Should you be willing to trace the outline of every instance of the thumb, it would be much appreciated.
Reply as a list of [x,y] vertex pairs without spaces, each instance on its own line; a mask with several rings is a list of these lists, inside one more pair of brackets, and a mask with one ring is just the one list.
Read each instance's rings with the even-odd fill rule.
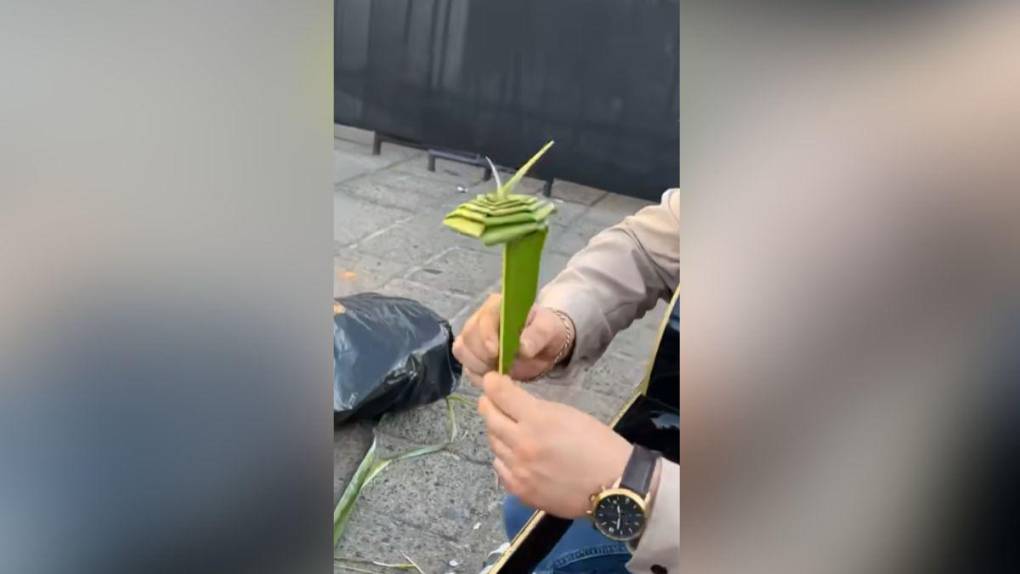
[[533,323],[525,328],[521,335],[519,353],[522,358],[531,359],[537,357],[549,343],[552,337],[550,333],[539,325]]

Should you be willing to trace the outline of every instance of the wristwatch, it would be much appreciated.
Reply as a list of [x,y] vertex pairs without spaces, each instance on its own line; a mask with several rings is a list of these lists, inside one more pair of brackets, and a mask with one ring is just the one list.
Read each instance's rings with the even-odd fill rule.
[[647,521],[650,484],[661,454],[635,444],[618,486],[604,489],[600,492],[591,496],[592,507],[588,512],[596,529],[605,536],[613,540],[624,541],[635,544],[643,532]]

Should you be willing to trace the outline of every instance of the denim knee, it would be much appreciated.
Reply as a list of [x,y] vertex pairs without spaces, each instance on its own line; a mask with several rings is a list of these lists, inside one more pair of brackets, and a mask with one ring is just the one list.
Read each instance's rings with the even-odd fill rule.
[[534,512],[534,510],[523,503],[517,496],[508,495],[504,498],[503,507],[503,513],[504,525],[508,540],[513,538],[523,528]]

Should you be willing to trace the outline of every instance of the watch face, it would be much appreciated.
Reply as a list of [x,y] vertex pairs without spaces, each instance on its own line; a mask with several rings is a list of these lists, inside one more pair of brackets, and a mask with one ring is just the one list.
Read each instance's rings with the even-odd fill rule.
[[610,538],[618,540],[630,540],[639,536],[644,526],[645,517],[642,509],[634,499],[624,494],[611,494],[603,498],[599,502],[592,515],[594,523],[600,532]]

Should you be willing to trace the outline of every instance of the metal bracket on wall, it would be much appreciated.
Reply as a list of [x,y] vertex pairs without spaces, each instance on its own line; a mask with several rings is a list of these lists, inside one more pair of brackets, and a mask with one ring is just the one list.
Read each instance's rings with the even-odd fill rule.
[[428,149],[427,168],[429,172],[434,172],[437,158],[464,164],[483,168],[483,181],[489,181],[492,177],[492,171],[487,162],[482,154],[436,149]]
[[419,149],[425,149],[425,146],[417,142],[396,136],[382,133],[377,131],[373,133],[372,155],[380,155],[381,151],[381,147],[384,142],[392,143],[407,147]]

